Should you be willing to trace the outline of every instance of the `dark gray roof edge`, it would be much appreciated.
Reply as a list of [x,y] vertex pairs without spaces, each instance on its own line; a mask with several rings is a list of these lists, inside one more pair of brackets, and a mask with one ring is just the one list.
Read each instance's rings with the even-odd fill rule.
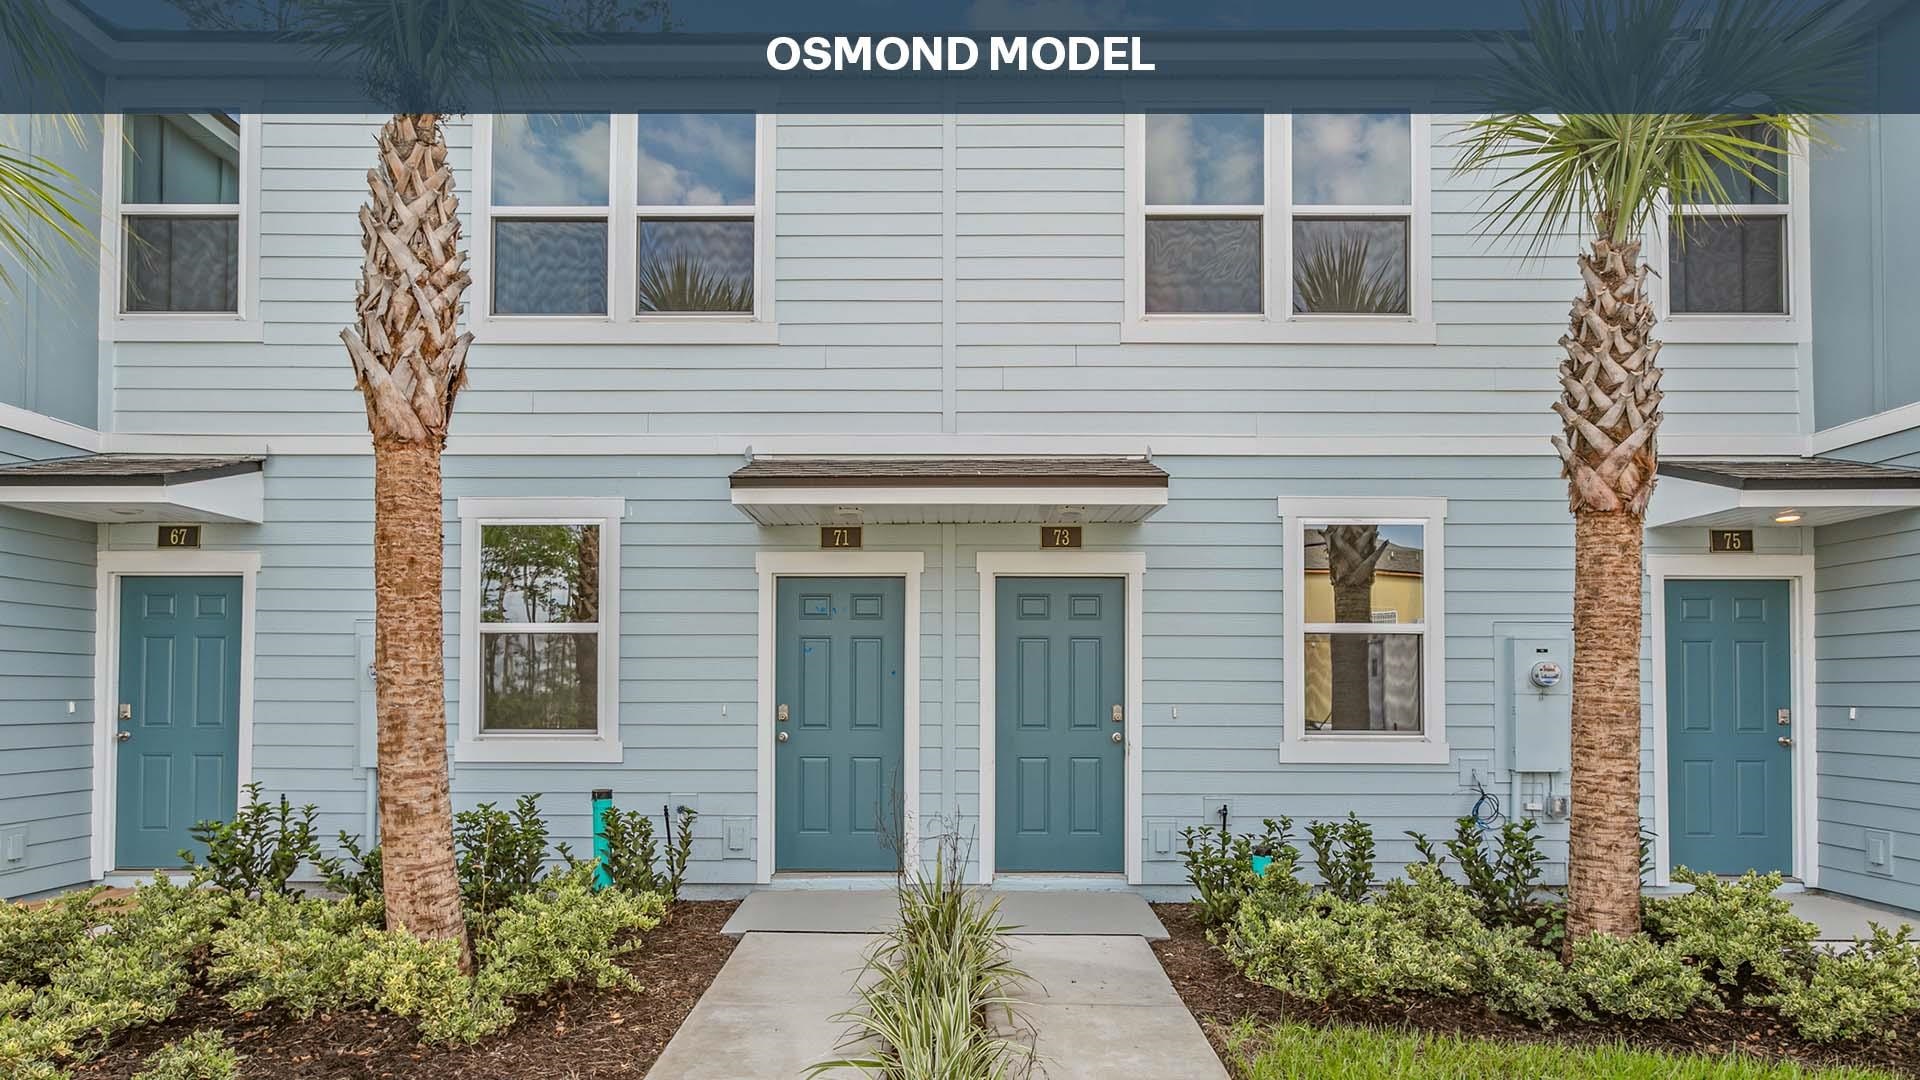
[[[1920,470],[1873,464],[1800,458],[1809,464],[1806,476],[1741,476],[1711,468],[1712,463],[1662,460],[1658,467],[1658,475],[1743,491],[1828,490],[1881,490],[1920,489]],[[1845,466],[1849,475],[1820,474],[1820,465]]]
[[[210,457],[186,459],[128,455],[125,472],[94,472],[101,464],[118,464],[104,461],[121,455],[104,454],[27,462],[0,467],[0,486],[58,486],[81,487],[122,486],[165,487],[264,471],[264,457],[252,456],[216,460]],[[94,468],[86,471],[58,467],[84,462]],[[181,466],[183,459],[195,464]]]

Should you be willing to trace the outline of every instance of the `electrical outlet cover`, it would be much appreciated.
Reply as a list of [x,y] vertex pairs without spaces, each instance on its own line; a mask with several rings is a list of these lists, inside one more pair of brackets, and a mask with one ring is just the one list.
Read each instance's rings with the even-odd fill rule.
[[1885,830],[1867,830],[1864,834],[1865,858],[1868,872],[1878,875],[1892,876],[1892,834]]

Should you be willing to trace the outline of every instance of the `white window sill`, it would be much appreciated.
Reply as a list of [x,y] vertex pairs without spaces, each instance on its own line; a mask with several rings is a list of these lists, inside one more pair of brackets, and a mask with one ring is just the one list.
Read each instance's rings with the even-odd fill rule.
[[472,328],[476,344],[777,344],[778,325],[768,320],[740,317],[660,317],[623,320],[599,316],[483,316],[474,318]]
[[1281,761],[1289,763],[1384,765],[1406,764],[1448,764],[1451,758],[1447,742],[1421,738],[1388,736],[1347,737],[1315,736],[1284,741],[1280,750]]
[[494,735],[459,739],[455,748],[455,761],[462,764],[577,763],[621,763],[624,759],[624,748],[618,739],[601,736],[558,737]]
[[109,323],[109,332],[113,342],[243,342],[258,343],[264,341],[263,320],[184,313],[179,315],[158,314],[114,316]]
[[1669,316],[1655,325],[1653,336],[1666,343],[1686,344],[1703,343],[1744,344],[1798,344],[1810,341],[1809,327],[1805,322],[1789,315],[1778,316],[1678,314]]
[[1129,319],[1121,325],[1122,342],[1188,344],[1290,344],[1432,344],[1437,342],[1437,326],[1429,319],[1315,317],[1311,318],[1271,319],[1264,316],[1226,317],[1166,315]]

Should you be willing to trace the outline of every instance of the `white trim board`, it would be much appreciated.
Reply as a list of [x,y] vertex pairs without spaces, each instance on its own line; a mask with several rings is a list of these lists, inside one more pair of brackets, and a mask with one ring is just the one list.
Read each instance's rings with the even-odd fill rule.
[[96,454],[102,450],[105,439],[100,431],[15,405],[0,402],[0,427],[24,435]]
[[1809,438],[1809,453],[1818,455],[1911,430],[1920,426],[1920,402],[1914,402],[1889,409],[1814,432]]
[[775,768],[774,741],[777,586],[780,577],[902,577],[904,586],[902,810],[902,834],[912,838],[916,854],[920,851],[921,641],[921,582],[926,555],[919,551],[793,551],[760,551],[754,560],[758,578],[757,705],[755,717],[757,757],[756,883],[771,884],[774,873]]
[[[1433,457],[1435,438],[1404,433],[1304,436],[969,434],[855,435],[643,435],[606,433],[579,435],[454,435],[445,448],[448,455],[721,455],[737,457],[752,453],[804,456],[887,455],[1009,456],[1059,454],[1119,456]],[[182,454],[371,455],[371,443],[366,433],[292,436],[257,433],[202,435],[115,432],[105,435],[106,450],[131,453]],[[1799,457],[1807,454],[1806,436],[1786,433],[1771,435],[1677,435],[1661,437],[1661,452],[1673,458]],[[1542,457],[1555,461],[1545,428],[1540,435],[1444,436],[1448,456]]]
[[992,885],[995,874],[995,835],[998,793],[995,748],[998,728],[996,713],[996,586],[998,577],[1116,577],[1125,579],[1125,723],[1124,873],[1128,884],[1141,884],[1143,723],[1143,608],[1146,555],[1141,551],[980,551],[976,556],[979,590],[979,791],[978,884]]
[[1817,783],[1814,608],[1815,568],[1813,555],[1703,554],[1649,554],[1645,560],[1651,594],[1652,730],[1655,886],[1670,884],[1670,810],[1667,739],[1667,636],[1665,586],[1668,580],[1775,579],[1789,581],[1792,613],[1790,636],[1794,657],[1791,665],[1793,826],[1791,873],[1811,888],[1818,886]]
[[115,706],[118,702],[119,579],[124,576],[239,576],[242,583],[240,682],[237,723],[236,793],[253,781],[255,644],[257,635],[257,579],[261,561],[258,551],[124,551],[104,549],[97,553],[92,811],[94,823],[90,851],[90,875],[97,880],[112,873],[117,791]]

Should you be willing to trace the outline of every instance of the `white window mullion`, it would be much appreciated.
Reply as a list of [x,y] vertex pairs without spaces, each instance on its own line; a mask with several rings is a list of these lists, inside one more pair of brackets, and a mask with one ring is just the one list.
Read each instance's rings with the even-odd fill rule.
[[1271,321],[1284,322],[1292,318],[1293,271],[1291,210],[1293,198],[1292,183],[1292,114],[1268,114],[1265,127],[1267,142],[1265,158],[1267,207],[1264,224],[1265,261],[1267,284],[1265,290],[1265,315]]

